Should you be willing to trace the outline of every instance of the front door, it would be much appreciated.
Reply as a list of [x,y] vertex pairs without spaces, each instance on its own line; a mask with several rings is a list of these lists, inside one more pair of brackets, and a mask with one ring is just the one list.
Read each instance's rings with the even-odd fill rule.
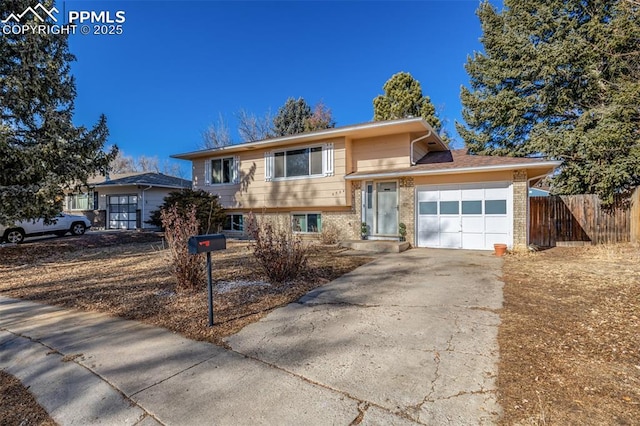
[[376,223],[377,227],[376,232],[379,235],[391,235],[396,236],[398,233],[398,210],[397,187],[397,182],[379,182],[376,187]]

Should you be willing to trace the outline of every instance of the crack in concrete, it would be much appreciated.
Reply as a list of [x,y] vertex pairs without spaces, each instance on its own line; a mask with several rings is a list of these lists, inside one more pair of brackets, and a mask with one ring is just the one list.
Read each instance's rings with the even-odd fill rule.
[[419,412],[426,403],[435,401],[430,399],[432,395],[436,392],[436,383],[440,377],[440,355],[437,350],[433,351],[434,355],[435,367],[434,377],[431,382],[431,388],[428,394],[424,397],[422,401],[412,406],[408,406],[406,410],[411,410],[417,412]]
[[358,414],[356,418],[351,422],[349,426],[355,426],[360,424],[363,420],[366,413],[369,408],[369,404],[367,403],[359,403],[357,408],[358,410]]
[[320,302],[316,303],[308,301],[299,301],[297,302],[299,305],[306,306],[314,307],[321,306],[350,306],[362,308],[374,308],[384,306],[390,306],[388,305],[381,305],[377,304],[375,305],[361,304],[349,302]]
[[[219,355],[215,354],[203,360],[192,365],[177,372],[176,373],[166,377],[165,378],[154,383],[131,394],[133,396],[138,394],[153,387],[165,382],[170,379],[179,375],[212,359]],[[93,373],[100,377],[102,377],[98,373]],[[227,350],[227,349],[221,347],[222,349]],[[109,382],[104,379],[106,382]]]
[[482,388],[480,390],[474,391],[461,391],[455,394],[444,397],[438,398],[435,400],[431,401],[431,402],[447,400],[462,396],[469,395],[486,395],[497,394],[497,390],[490,390]]
[[[399,411],[400,412],[395,412],[375,402],[363,400],[350,394],[350,393],[319,382],[281,367],[273,363],[265,361],[255,356],[246,354],[233,349],[225,349],[232,352],[257,362],[263,364],[313,385],[342,395],[357,403],[358,415],[354,421],[360,416],[361,408],[364,410],[363,416],[370,407],[375,407],[387,413],[401,417],[420,425],[424,425],[424,424],[407,415],[406,413]],[[362,408],[366,406],[366,409]]]

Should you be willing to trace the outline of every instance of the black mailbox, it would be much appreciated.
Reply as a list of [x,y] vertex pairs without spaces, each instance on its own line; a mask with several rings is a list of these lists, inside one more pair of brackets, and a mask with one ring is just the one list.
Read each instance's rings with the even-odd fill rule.
[[206,253],[207,281],[209,312],[209,326],[214,326],[213,307],[213,293],[212,284],[211,261],[211,251],[226,250],[226,239],[224,235],[220,234],[210,234],[208,235],[199,235],[190,237],[187,244],[188,246],[188,252],[191,254]]
[[188,250],[190,254],[205,253],[213,251],[222,250],[226,250],[226,237],[221,234],[210,234],[208,235],[203,235],[193,236],[189,238],[188,243]]

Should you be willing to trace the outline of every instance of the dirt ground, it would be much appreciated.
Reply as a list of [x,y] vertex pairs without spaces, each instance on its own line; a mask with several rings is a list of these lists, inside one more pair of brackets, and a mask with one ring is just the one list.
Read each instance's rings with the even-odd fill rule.
[[500,358],[498,385],[500,402],[504,411],[502,423],[506,425],[637,425],[640,421],[640,248],[629,245],[556,248],[536,253],[506,256],[504,268],[504,308],[501,314],[502,324],[499,330]]
[[7,426],[55,426],[56,424],[50,417],[46,411],[39,405],[31,393],[23,386],[21,382],[14,377],[0,370],[0,425]]

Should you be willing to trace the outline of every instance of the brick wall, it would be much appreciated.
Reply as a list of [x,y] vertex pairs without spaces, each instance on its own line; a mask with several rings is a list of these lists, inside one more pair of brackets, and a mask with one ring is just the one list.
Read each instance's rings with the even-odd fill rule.
[[399,192],[399,223],[405,223],[407,231],[406,241],[415,246],[415,214],[414,210],[415,206],[415,190],[413,177],[404,177],[400,179]]
[[[360,220],[358,215],[353,212],[321,212],[322,218],[322,227],[334,226],[339,232],[339,237],[341,240],[354,239],[360,239],[359,233],[360,225]],[[275,229],[291,231],[291,213],[287,212],[279,212],[277,213],[262,213],[254,215],[259,225],[266,223],[270,223]],[[302,239],[314,239],[319,236],[316,234],[311,234],[301,233]],[[248,213],[245,217],[245,226],[248,226]]]
[[527,246],[527,222],[528,200],[528,189],[527,174],[525,170],[515,170],[513,173],[513,242],[514,248],[521,248]]

